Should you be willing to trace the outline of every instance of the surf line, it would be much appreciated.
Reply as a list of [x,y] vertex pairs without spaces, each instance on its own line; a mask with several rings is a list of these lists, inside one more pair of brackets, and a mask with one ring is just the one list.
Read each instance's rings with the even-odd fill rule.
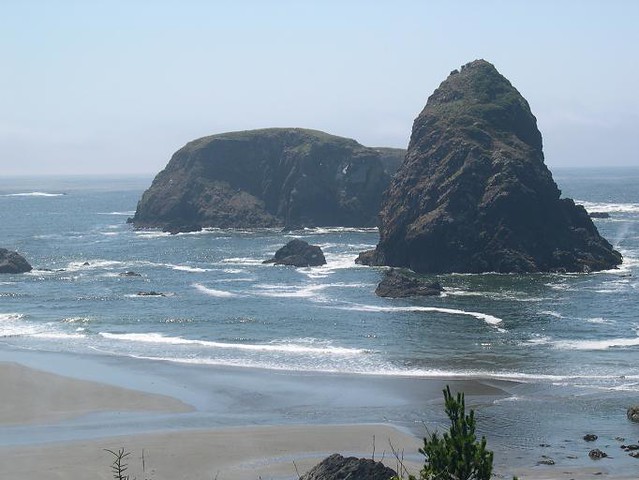
[[492,315],[476,312],[440,307],[426,307],[418,306],[396,307],[373,306],[369,305],[353,304],[352,306],[338,307],[326,307],[329,308],[335,308],[345,310],[368,312],[433,312],[457,315],[463,315],[470,316],[483,321],[487,324],[495,328],[501,332],[507,331],[499,325],[504,321],[501,319]]

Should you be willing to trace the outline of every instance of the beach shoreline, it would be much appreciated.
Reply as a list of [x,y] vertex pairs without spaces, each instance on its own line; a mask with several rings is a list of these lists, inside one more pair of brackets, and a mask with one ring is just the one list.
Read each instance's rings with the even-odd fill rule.
[[[406,463],[412,473],[418,472],[423,459],[417,452],[423,441],[413,417],[396,417],[404,407],[411,408],[417,399],[430,405],[431,411],[440,413],[437,419],[425,419],[423,425],[442,425],[441,386],[451,382],[453,390],[466,392],[468,405],[488,405],[496,399],[509,400],[509,394],[496,386],[473,379],[381,379],[377,382],[349,375],[317,375],[228,368],[202,370],[150,362],[112,358],[84,359],[86,369],[95,361],[102,365],[102,370],[64,375],[64,367],[78,359],[65,354],[4,351],[0,359],[0,381],[3,386],[3,411],[0,417],[0,459],[9,478],[111,478],[109,467],[113,457],[106,449],[116,451],[122,447],[131,453],[131,468],[138,478],[221,478],[248,479],[263,478],[292,479],[297,477],[293,461],[301,474],[332,453],[381,458],[394,469],[397,464],[390,451],[390,445],[404,453]],[[516,473],[522,479],[585,478],[595,475],[616,479],[633,478],[615,470],[610,462],[550,466],[530,464],[505,469],[503,459],[509,454],[503,450],[498,454],[503,461],[495,469],[507,478]],[[54,409],[41,402],[53,393],[67,391],[66,395],[54,399]],[[182,383],[175,396],[166,387],[179,379]],[[130,388],[141,377],[152,379],[138,389]],[[496,438],[488,438],[488,448],[496,448]],[[354,413],[359,409],[368,410],[368,415],[359,417]],[[45,371],[37,366],[44,359],[48,359]],[[307,396],[309,405],[299,406]],[[13,362],[6,362],[7,355],[15,358]],[[143,455],[146,471],[141,471]],[[286,398],[292,401],[288,404],[280,404]],[[99,382],[103,376],[109,383]],[[80,403],[77,395],[85,395]]]

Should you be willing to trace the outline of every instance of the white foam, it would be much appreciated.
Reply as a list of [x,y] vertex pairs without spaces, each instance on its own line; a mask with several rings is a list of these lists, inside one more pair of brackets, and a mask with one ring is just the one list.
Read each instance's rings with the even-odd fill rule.
[[497,317],[491,315],[478,312],[468,311],[448,308],[434,307],[411,306],[405,307],[371,306],[373,305],[361,305],[353,304],[353,305],[341,307],[329,307],[347,310],[367,312],[433,312],[457,315],[463,315],[470,316],[483,321],[487,324],[503,332],[505,329],[496,327],[504,321]]
[[87,324],[91,322],[91,319],[87,317],[69,317],[61,320],[62,323],[73,323],[71,324],[78,323]]
[[312,346],[307,339],[298,339],[298,343],[290,343],[286,340],[275,341],[265,344],[251,344],[216,342],[212,341],[187,339],[180,337],[173,337],[153,332],[143,333],[116,334],[105,332],[100,332],[99,335],[106,339],[146,343],[174,345],[189,345],[205,347],[217,349],[225,349],[240,350],[262,352],[276,352],[297,354],[334,355],[347,356],[365,354],[366,350],[331,346],[329,345]]
[[311,298],[317,296],[318,292],[326,288],[326,285],[289,286],[283,285],[263,285],[255,285],[256,290],[252,292],[260,296],[276,298]]
[[43,332],[39,333],[33,333],[29,336],[42,339],[67,340],[87,338],[85,334],[75,333],[70,334],[57,332]]
[[182,271],[192,273],[201,273],[210,271],[211,270],[199,267],[193,267],[186,265],[176,265],[166,264],[166,266],[171,268],[174,270],[178,271]]
[[553,341],[552,345],[554,348],[566,350],[606,350],[610,348],[624,348],[628,347],[639,346],[639,337],[632,338],[619,338],[600,340],[571,340]]
[[628,338],[616,338],[596,340],[555,340],[548,336],[538,336],[523,343],[529,345],[547,345],[553,348],[561,350],[590,350],[597,351],[606,350],[612,348],[623,348],[639,346],[639,336]]
[[592,202],[579,200],[575,200],[576,203],[583,205],[586,210],[590,213],[594,212],[611,213],[639,213],[639,203],[614,203]]
[[6,197],[55,197],[64,196],[64,193],[51,193],[35,191],[36,192],[28,192],[8,194],[0,195]]
[[221,260],[221,264],[227,264],[248,265],[263,265],[263,259],[258,259],[246,257],[232,257],[234,258],[229,258]]
[[203,285],[195,283],[191,285],[201,292],[209,296],[220,298],[227,298],[238,297],[238,294],[226,291],[208,288]]
[[91,269],[111,269],[116,267],[120,267],[124,265],[124,263],[120,261],[109,260],[99,259],[92,259],[85,261],[79,261],[71,262],[67,265],[66,270],[69,271],[79,271]]
[[591,318],[586,318],[585,321],[589,323],[596,324],[609,324],[614,322],[611,322],[611,321],[601,317],[595,317]]
[[131,216],[135,215],[135,211],[128,211],[124,212],[114,211],[112,212],[100,212],[96,214],[100,215],[104,215],[123,216]]
[[9,321],[14,321],[21,320],[25,318],[25,314],[13,313],[0,313],[0,322]]
[[144,230],[138,230],[134,232],[136,236],[136,237],[141,238],[151,239],[171,236],[172,235],[168,232],[164,232],[151,230],[148,231]]
[[556,318],[561,319],[566,318],[561,313],[554,311],[540,311],[542,312],[538,312],[542,315],[550,316]]

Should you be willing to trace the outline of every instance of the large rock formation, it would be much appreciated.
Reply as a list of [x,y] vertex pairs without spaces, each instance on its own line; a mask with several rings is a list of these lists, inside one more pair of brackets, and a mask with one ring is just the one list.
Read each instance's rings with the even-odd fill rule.
[[541,136],[527,102],[513,86],[487,61],[477,60],[452,73],[430,97],[424,109],[415,120],[406,159],[393,178],[385,197],[380,215],[380,241],[375,251],[362,253],[360,263],[408,267],[422,273],[471,272],[521,272],[564,271],[578,272],[611,268],[621,263],[621,257],[599,233],[583,207],[577,205],[570,199],[560,199],[560,192],[544,162]]
[[307,226],[375,226],[382,195],[389,182],[377,150],[365,147],[355,141],[313,130],[274,128],[270,129],[226,133],[194,140],[175,153],[164,170],[158,174],[139,202],[132,223],[141,228],[178,228],[183,225],[195,225],[205,227],[238,228],[276,227],[297,228]]
[[25,273],[31,271],[32,267],[25,258],[16,252],[10,251],[4,248],[0,248],[0,273],[16,274],[21,273]]

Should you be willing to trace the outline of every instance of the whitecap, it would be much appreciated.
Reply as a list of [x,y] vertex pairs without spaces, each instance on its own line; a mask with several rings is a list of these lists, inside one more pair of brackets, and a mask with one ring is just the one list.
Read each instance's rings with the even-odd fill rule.
[[285,285],[271,285],[259,284],[255,286],[255,290],[251,292],[259,296],[278,298],[309,298],[317,296],[318,292],[326,288],[326,285],[289,286]]
[[263,265],[263,259],[258,259],[247,257],[234,257],[230,258],[224,259],[219,263],[226,264],[249,265]]
[[549,316],[560,319],[566,318],[561,313],[554,311],[542,311],[538,313],[541,315]]
[[308,341],[304,339],[300,339],[296,342],[284,340],[276,340],[269,343],[258,344],[231,343],[189,339],[181,337],[166,336],[160,333],[151,332],[147,333],[137,333],[117,334],[106,332],[100,332],[99,335],[106,339],[145,343],[175,345],[190,345],[218,349],[226,349],[265,352],[276,352],[296,354],[310,354],[331,356],[336,355],[344,356],[357,355],[367,353],[367,350],[324,345],[316,346],[310,345]]
[[91,269],[97,269],[101,268],[106,269],[111,269],[116,267],[120,267],[125,264],[121,261],[98,259],[90,259],[85,261],[78,261],[70,262],[67,266],[65,270],[74,272],[79,271]]
[[220,298],[227,298],[238,297],[238,294],[226,291],[209,288],[203,285],[195,283],[192,286],[201,292],[209,296]]
[[593,202],[579,200],[575,200],[576,203],[583,205],[586,210],[590,213],[594,212],[609,213],[639,213],[639,203],[615,203]]
[[36,192],[28,192],[8,194],[0,195],[6,197],[57,197],[67,195],[63,193],[51,193],[35,191]]
[[497,326],[503,322],[503,320],[495,316],[478,312],[468,311],[448,308],[415,306],[399,307],[364,305],[353,304],[349,306],[335,307],[327,307],[330,308],[336,308],[346,310],[369,312],[432,312],[449,314],[470,316],[483,321],[487,324],[498,329],[501,333],[507,331]]
[[151,231],[143,230],[138,230],[134,232],[137,238],[142,238],[151,239],[171,236],[172,235],[168,232],[155,231],[155,230]]
[[570,340],[555,340],[548,336],[538,336],[523,342],[523,344],[536,346],[541,345],[547,345],[553,348],[561,350],[606,350],[612,348],[623,348],[639,346],[639,336],[628,338],[615,338],[595,340],[576,339]]
[[201,273],[210,271],[211,270],[199,267],[193,267],[186,265],[176,265],[166,264],[166,266],[171,268],[174,270],[178,271],[182,271],[192,273]]
[[68,317],[61,320],[62,323],[67,323],[74,324],[76,323],[87,324],[91,322],[91,319],[88,317]]
[[131,216],[135,215],[135,211],[126,211],[124,212],[114,211],[112,212],[100,212],[96,214],[100,215],[104,215],[123,216]]
[[623,348],[639,346],[639,335],[638,337],[628,338],[618,338],[599,340],[568,340],[554,341],[550,344],[555,348],[565,350],[606,350],[612,348]]
[[38,333],[33,333],[29,336],[42,339],[65,340],[69,340],[86,338],[86,334],[76,333],[71,333],[49,332],[42,332]]

